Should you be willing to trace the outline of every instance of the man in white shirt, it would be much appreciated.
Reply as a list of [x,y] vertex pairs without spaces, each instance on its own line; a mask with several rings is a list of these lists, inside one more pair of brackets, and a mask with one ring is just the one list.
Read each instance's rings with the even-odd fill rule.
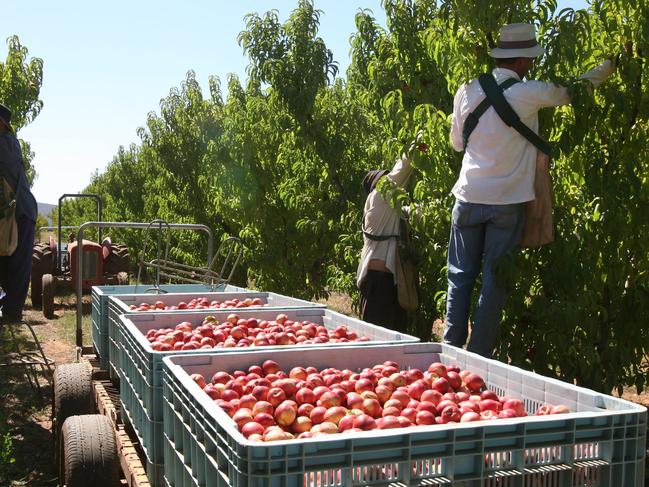
[[361,293],[361,317],[364,321],[402,332],[407,332],[407,313],[400,305],[398,299],[396,269],[398,255],[397,248],[400,227],[401,209],[392,207],[382,194],[375,188],[381,177],[385,176],[398,187],[405,186],[413,169],[408,155],[404,154],[396,162],[391,171],[383,170],[370,171],[363,180],[363,186],[368,195],[364,206],[363,223],[363,235],[364,243],[357,272],[357,285]]
[[[482,267],[482,286],[472,322],[472,329],[467,349],[490,358],[496,342],[501,315],[508,292],[494,277],[494,266],[497,259],[518,246],[524,224],[524,204],[534,199],[534,181],[537,148],[512,127],[507,126],[491,105],[480,117],[467,141],[462,137],[466,119],[486,97],[477,79],[460,87],[455,96],[450,136],[454,150],[465,152],[459,177],[452,191],[457,199],[452,213],[452,224],[448,252],[448,281],[447,306],[444,342],[461,347],[467,342],[472,290]],[[504,90],[504,97],[527,127],[538,134],[538,112],[540,108],[570,104],[570,99],[566,88],[552,83],[523,79],[532,67],[535,58],[544,54],[544,49],[537,43],[534,26],[527,24],[509,24],[501,29],[498,45],[490,54],[498,66],[491,72],[499,85],[509,78],[514,78],[517,82]],[[615,70],[612,62],[608,60],[580,77],[589,80],[595,88]]]

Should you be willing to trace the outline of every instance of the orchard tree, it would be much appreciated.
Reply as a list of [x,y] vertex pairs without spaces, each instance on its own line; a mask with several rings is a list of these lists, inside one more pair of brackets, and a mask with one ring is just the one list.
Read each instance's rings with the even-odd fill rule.
[[[555,196],[556,242],[540,249],[517,252],[504,261],[500,270],[502,280],[514,288],[505,313],[497,356],[504,360],[606,392],[630,384],[642,389],[648,373],[644,367],[649,341],[643,322],[649,309],[647,273],[649,249],[643,236],[647,228],[647,84],[646,66],[648,10],[643,2],[594,2],[588,10],[556,9],[556,2],[385,1],[387,30],[380,29],[367,12],[358,13],[349,86],[366,97],[367,107],[385,122],[386,135],[397,144],[404,144],[416,127],[424,126],[428,154],[415,160],[420,177],[410,195],[423,211],[417,229],[420,247],[424,315],[435,309],[430,299],[437,297],[437,312],[443,312],[445,293],[445,253],[452,200],[448,194],[458,173],[460,156],[452,152],[448,139],[452,98],[459,85],[492,68],[487,52],[494,47],[500,25],[512,22],[535,22],[548,53],[538,61],[531,76],[561,82],[569,86],[574,106],[546,110],[541,117],[541,132],[555,147],[556,155],[552,172]],[[577,76],[615,53],[621,53],[618,72],[593,94]]]
[[[43,102],[39,99],[43,75],[43,61],[39,58],[32,58],[28,60],[28,49],[21,44],[17,36],[12,36],[7,39],[8,52],[5,62],[0,61],[0,101],[12,110],[12,125],[16,132],[34,120],[42,108]],[[31,150],[28,142],[20,139],[28,179],[31,184],[36,176],[36,172],[31,164],[34,154]]]
[[[210,81],[210,98],[204,99],[192,74],[161,103],[161,115],[151,114],[140,133],[142,144],[119,152],[105,173],[96,176],[91,186],[106,196],[116,217],[144,221],[155,218],[208,224],[220,234],[240,236],[246,246],[243,266],[249,286],[308,298],[324,296],[332,290],[344,291],[358,301],[355,273],[362,244],[360,229],[364,199],[360,182],[367,169],[389,168],[421,130],[422,138],[413,154],[414,174],[408,189],[393,194],[395,202],[411,206],[419,259],[421,306],[412,318],[412,332],[424,339],[430,338],[432,321],[444,315],[446,291],[446,254],[453,201],[450,191],[458,175],[462,155],[451,149],[449,133],[453,96],[461,84],[494,67],[489,55],[503,23],[533,22],[548,53],[537,61],[531,77],[564,83],[572,96],[572,106],[543,110],[540,115],[541,133],[556,149],[552,170],[555,205],[556,241],[546,247],[513,252],[498,266],[499,279],[513,289],[503,319],[497,356],[502,360],[606,392],[629,385],[645,387],[649,334],[643,324],[649,311],[649,246],[642,237],[648,231],[647,66],[648,9],[643,1],[594,1],[587,10],[557,9],[556,1],[383,0],[387,24],[381,28],[369,11],[359,11],[351,44],[352,60],[345,79],[338,78],[333,55],[317,35],[320,14],[309,1],[303,0],[283,24],[274,12],[249,15],[239,41],[251,61],[245,83],[231,75],[223,98],[217,78]],[[618,71],[594,92],[578,76],[606,58],[620,53]],[[191,260],[198,244],[189,237],[175,239],[174,255]]]
[[250,78],[247,91],[231,84],[225,117],[227,144],[232,150],[231,159],[242,168],[232,174],[243,175],[245,184],[234,192],[245,190],[241,198],[245,224],[240,233],[249,249],[250,277],[261,288],[274,289],[304,297],[323,296],[328,292],[328,276],[338,259],[335,249],[342,235],[349,234],[351,225],[355,232],[359,220],[349,218],[350,213],[357,217],[361,201],[360,190],[362,150],[367,120],[357,104],[352,101],[341,82],[333,82],[337,67],[332,54],[317,35],[320,14],[309,1],[301,1],[284,24],[280,23],[275,12],[247,16],[247,28],[238,38],[250,60],[248,71]]

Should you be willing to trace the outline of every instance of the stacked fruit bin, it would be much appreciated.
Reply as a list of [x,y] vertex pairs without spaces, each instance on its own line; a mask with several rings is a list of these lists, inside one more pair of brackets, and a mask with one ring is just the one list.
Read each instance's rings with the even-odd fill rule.
[[[165,485],[171,487],[210,486],[285,486],[306,487],[380,485],[452,485],[456,487],[491,486],[641,486],[644,482],[644,462],[647,424],[646,409],[626,401],[544,377],[443,344],[433,343],[409,343],[339,349],[322,347],[303,349],[236,352],[228,354],[193,354],[164,357],[164,443]],[[275,362],[285,373],[296,367],[332,368],[359,371],[388,361],[403,370],[418,373],[434,368],[436,362],[478,374],[487,389],[498,395],[522,399],[526,415],[497,420],[410,426],[397,429],[378,429],[263,442],[246,439],[233,419],[198,385],[200,376],[209,379],[223,372],[247,371],[269,360]],[[549,404],[564,404],[570,412],[545,416],[533,415]]]
[[[99,356],[100,364],[103,369],[108,370],[108,354],[109,342],[108,331],[109,327],[108,308],[108,301],[111,296],[143,294],[147,292],[148,285],[111,285],[107,286],[93,286],[92,290],[91,299],[92,339],[94,348]],[[165,284],[158,287],[161,292],[168,293],[204,293],[216,291],[223,292],[243,292],[247,289],[229,285],[220,285],[213,288],[209,285],[193,284]],[[144,296],[161,296],[158,294],[153,295],[149,293]]]
[[[142,445],[146,458],[147,474],[154,487],[163,486],[164,458],[163,442],[164,438],[163,420],[162,359],[167,356],[199,353],[208,356],[227,356],[241,352],[242,348],[223,348],[182,351],[156,351],[149,339],[150,330],[173,329],[181,324],[195,330],[207,319],[223,323],[236,314],[238,320],[272,321],[281,316],[283,320],[298,322],[308,322],[313,326],[322,326],[332,333],[343,329],[366,341],[358,342],[341,341],[327,346],[341,356],[349,352],[369,346],[392,343],[417,343],[417,338],[366,323],[311,303],[311,307],[251,308],[231,309],[222,311],[206,310],[187,312],[176,311],[128,313],[120,315],[117,340],[119,344],[120,396],[125,421],[130,423]],[[280,345],[256,346],[248,350],[259,350],[266,353],[276,349],[299,348],[320,348],[315,345]]]
[[193,309],[197,311],[217,311],[221,309],[238,309],[247,307],[262,308],[281,308],[285,309],[311,307],[325,307],[325,305],[313,303],[271,292],[259,292],[243,290],[231,291],[225,291],[218,292],[191,292],[156,295],[146,294],[124,294],[109,296],[107,309],[108,319],[108,368],[111,379],[119,379],[120,375],[118,330],[120,316],[126,313],[151,313],[162,314],[177,311],[191,312],[188,306],[193,308],[195,302],[198,307]]

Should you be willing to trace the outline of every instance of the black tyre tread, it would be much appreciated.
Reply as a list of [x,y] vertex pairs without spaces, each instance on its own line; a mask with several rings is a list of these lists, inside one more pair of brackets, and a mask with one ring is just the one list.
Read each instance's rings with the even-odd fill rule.
[[96,414],[90,415],[72,416],[66,419],[62,429],[62,466],[61,470],[62,484],[68,487],[114,487],[119,485],[119,463],[113,426],[106,416]]
[[71,416],[90,414],[95,411],[94,397],[92,386],[92,378],[91,371],[88,366],[82,363],[60,364],[55,369],[53,379],[54,402],[53,407],[53,416],[56,429],[60,430],[66,419]]
[[33,307],[40,307],[42,302],[42,275],[46,273],[51,273],[53,267],[52,263],[53,255],[49,245],[42,243],[36,243],[33,249],[32,266],[30,284],[31,284],[30,295]]
[[129,251],[127,246],[123,244],[111,244],[111,252],[104,263],[104,270],[106,274],[117,274],[120,272],[128,272],[129,268]]
[[30,282],[30,295],[32,303],[32,308],[37,308],[41,307],[42,301],[42,275],[33,269],[32,270]]
[[43,315],[47,318],[50,319],[54,318],[54,305],[55,283],[54,277],[50,274],[43,274],[42,279],[42,301],[41,303]]
[[117,243],[116,243],[111,245],[111,251],[114,252],[120,252],[124,251],[128,252],[128,248],[125,244]]
[[43,268],[43,273],[51,272],[51,269],[53,257],[53,253],[49,245],[41,243],[36,243],[33,249],[32,260],[33,263],[32,268],[36,263],[39,268]]

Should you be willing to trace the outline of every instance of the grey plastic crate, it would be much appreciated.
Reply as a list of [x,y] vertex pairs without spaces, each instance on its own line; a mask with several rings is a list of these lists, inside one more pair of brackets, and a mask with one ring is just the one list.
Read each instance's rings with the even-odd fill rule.
[[[194,354],[198,353],[226,355],[236,352],[241,352],[241,348],[160,352],[153,350],[145,336],[148,329],[172,327],[183,321],[189,321],[194,327],[200,325],[205,317],[211,315],[223,322],[233,310],[228,310],[207,312],[204,310],[200,312],[132,313],[121,315],[119,319],[120,345],[119,349],[121,370],[120,385],[120,398],[123,408],[133,425],[150,461],[155,464],[163,464],[163,442],[162,423],[163,419],[162,360],[164,356]],[[417,342],[418,338],[376,326],[327,309],[310,307],[301,309],[277,308],[238,309],[236,312],[241,318],[252,317],[263,319],[274,319],[280,312],[286,314],[290,320],[306,320],[323,325],[330,329],[343,324],[360,335],[367,335],[372,341],[356,343],[333,343],[326,346],[336,350],[346,350],[353,346],[359,347],[375,346],[380,344]],[[316,345],[251,347],[247,350],[267,350],[294,348],[312,348]]]
[[[138,293],[144,293],[151,285],[142,284],[141,285],[97,286],[93,286],[91,294],[92,303],[91,308],[92,330],[92,339],[94,348],[99,357],[101,368],[108,369],[108,349],[109,345],[108,332],[109,323],[108,316],[108,297],[116,295],[132,295]],[[169,293],[201,293],[212,292],[211,286],[196,284],[166,284],[159,287]],[[247,289],[229,285],[217,286],[216,291],[241,292]],[[162,296],[158,294],[147,294],[153,296]]]
[[[443,344],[432,343],[359,347],[338,355],[333,348],[257,351],[245,353],[172,356],[164,359],[164,484],[170,487],[208,486],[213,487],[257,486],[306,487],[380,485],[452,485],[456,487],[584,486],[637,487],[644,485],[644,471],[647,418],[646,408],[627,401],[547,378]],[[239,433],[234,422],[188,377],[195,372],[210,378],[217,371],[243,369],[272,358],[286,371],[295,366],[337,367],[355,370],[393,359],[403,368],[426,368],[432,361],[453,364],[481,373],[489,388],[500,394],[524,399],[526,410],[531,413],[542,404],[565,404],[574,412],[569,414],[380,430],[267,443],[250,442]]]
[[[216,292],[172,293],[159,295],[143,294],[118,295],[110,296],[108,300],[108,371],[111,379],[119,379],[121,375],[119,361],[118,325],[119,316],[128,313],[143,314],[185,312],[209,312],[224,311],[224,309],[178,310],[161,310],[141,312],[131,310],[129,306],[143,303],[152,304],[159,300],[166,305],[175,305],[182,301],[186,302],[196,298],[206,298],[223,302],[235,298],[242,300],[248,298],[260,298],[264,304],[263,309],[270,308],[281,308],[285,309],[310,307],[325,308],[327,305],[315,303],[270,292],[244,291],[237,292]],[[258,308],[236,308],[237,313],[240,309],[260,309]],[[228,312],[234,312],[231,308]]]

